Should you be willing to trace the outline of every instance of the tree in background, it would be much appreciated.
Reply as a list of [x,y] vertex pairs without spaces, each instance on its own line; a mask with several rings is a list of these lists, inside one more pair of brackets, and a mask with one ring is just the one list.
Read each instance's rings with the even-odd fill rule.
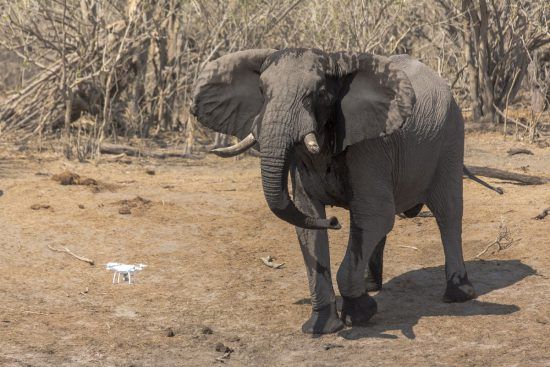
[[0,127],[3,134],[18,132],[25,139],[36,136],[63,136],[69,148],[77,142],[79,156],[96,154],[103,139],[155,137],[167,131],[180,131],[176,143],[181,140],[190,154],[192,146],[216,146],[228,144],[228,137],[203,131],[188,113],[193,84],[202,67],[209,61],[226,53],[248,48],[313,47],[328,51],[347,50],[385,54],[408,53],[426,63],[448,80],[463,108],[472,110],[474,120],[496,122],[499,114],[517,95],[533,55],[550,43],[547,1],[541,0],[528,1],[496,0],[282,0],[275,2],[255,0],[126,0],[44,0],[33,2],[18,0],[0,0],[0,47],[20,59],[20,76],[14,92],[0,101]]

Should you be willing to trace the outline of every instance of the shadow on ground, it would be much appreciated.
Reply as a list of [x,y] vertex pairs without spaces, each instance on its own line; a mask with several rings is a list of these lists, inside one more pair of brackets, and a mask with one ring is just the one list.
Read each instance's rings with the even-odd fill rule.
[[[397,339],[396,335],[385,333],[391,330],[400,330],[407,338],[415,339],[413,328],[422,317],[441,316],[460,317],[482,315],[505,315],[515,313],[521,308],[512,304],[501,304],[474,300],[463,303],[457,303],[451,304],[442,302],[445,281],[444,266],[438,266],[413,270],[393,278],[383,285],[383,290],[374,296],[378,304],[378,312],[371,321],[371,325],[364,327],[355,327],[341,331],[339,335],[347,339],[375,338]],[[536,274],[535,270],[518,260],[494,260],[488,261],[477,260],[465,262],[471,280],[479,296],[510,286],[531,275]],[[301,299],[296,304],[309,303],[309,299]],[[339,310],[341,305],[341,299],[337,299]]]

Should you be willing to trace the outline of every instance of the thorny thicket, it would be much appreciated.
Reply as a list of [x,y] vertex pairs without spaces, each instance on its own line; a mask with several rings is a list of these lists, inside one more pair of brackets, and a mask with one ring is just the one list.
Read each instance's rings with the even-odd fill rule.
[[[181,131],[187,151],[197,142],[201,145],[210,142],[213,135],[203,132],[190,117],[188,111],[193,82],[205,63],[226,53],[247,48],[314,47],[325,50],[349,50],[383,54],[408,53],[428,64],[449,81],[463,108],[471,109],[475,120],[497,121],[517,94],[535,53],[542,54],[543,66],[533,63],[535,77],[548,66],[549,22],[549,6],[545,0],[420,0],[282,0],[278,1],[200,0],[110,0],[0,0],[0,46],[19,61],[8,73],[18,73],[18,82],[0,104],[0,126],[4,134],[15,131],[25,133],[24,137],[51,135],[63,137],[67,156],[76,153],[81,157],[96,153],[104,138],[156,136],[163,131]],[[548,98],[548,78],[538,77],[538,83],[543,85],[543,100]],[[213,145],[225,144],[227,139],[215,134]]]

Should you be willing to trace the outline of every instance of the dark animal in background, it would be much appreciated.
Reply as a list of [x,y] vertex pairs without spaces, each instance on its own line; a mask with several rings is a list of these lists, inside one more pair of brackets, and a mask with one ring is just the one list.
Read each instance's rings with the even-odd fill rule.
[[[461,239],[463,207],[463,183],[464,127],[462,115],[445,81],[422,63],[406,55],[387,57],[346,52],[327,53],[312,49],[256,49],[229,54],[207,64],[196,83],[192,112],[202,124],[218,132],[236,136],[243,140],[234,146],[215,150],[219,156],[235,156],[254,146],[260,150],[262,183],[267,204],[276,216],[295,226],[307,269],[312,305],[312,315],[301,327],[304,333],[332,333],[347,325],[364,325],[376,312],[377,304],[368,293],[382,287],[382,260],[386,236],[393,228],[396,212],[415,217],[425,203],[433,213],[440,230],[445,256],[446,281],[445,302],[462,302],[476,297],[463,262]],[[337,280],[343,303],[339,318],[331,276],[327,229],[340,229],[337,218],[325,218],[326,204],[349,209],[351,219],[347,251],[338,271]],[[287,178],[290,172],[294,199],[289,198]]]

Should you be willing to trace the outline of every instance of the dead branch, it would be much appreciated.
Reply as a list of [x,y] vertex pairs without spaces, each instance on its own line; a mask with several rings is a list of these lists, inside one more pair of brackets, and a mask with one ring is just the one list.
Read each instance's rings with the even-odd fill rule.
[[276,269],[281,269],[282,266],[286,264],[284,263],[280,263],[278,264],[273,262],[274,258],[268,255],[267,257],[262,257],[260,258],[265,265],[271,268]]
[[198,157],[187,153],[182,152],[184,151],[170,150],[155,150],[151,151],[143,150],[133,147],[123,145],[104,143],[100,145],[100,154],[111,154],[119,156],[122,154],[129,156],[149,158],[165,159],[168,158],[196,158]]
[[47,245],[48,249],[49,249],[55,252],[62,252],[66,253],[79,260],[87,263],[91,265],[94,265],[94,261],[88,258],[77,255],[70,251],[67,247],[63,247],[63,249],[56,249],[49,245]]
[[404,245],[398,245],[398,247],[405,248],[406,248],[412,249],[418,251],[419,249],[417,247]]
[[519,154],[534,155],[534,153],[530,150],[522,148],[512,148],[507,151],[507,153],[510,157],[511,156]]
[[503,180],[514,181],[524,185],[540,185],[545,184],[550,182],[550,178],[538,176],[520,174],[502,170],[493,168],[478,166],[468,166],[469,171],[475,175],[493,178]]
[[550,214],[550,207],[549,207],[545,209],[540,213],[532,219],[538,220],[542,220],[543,219]]
[[495,105],[493,105],[493,106],[498,114],[504,119],[522,127],[526,129],[528,129],[530,128],[526,125],[508,116],[503,112]]

